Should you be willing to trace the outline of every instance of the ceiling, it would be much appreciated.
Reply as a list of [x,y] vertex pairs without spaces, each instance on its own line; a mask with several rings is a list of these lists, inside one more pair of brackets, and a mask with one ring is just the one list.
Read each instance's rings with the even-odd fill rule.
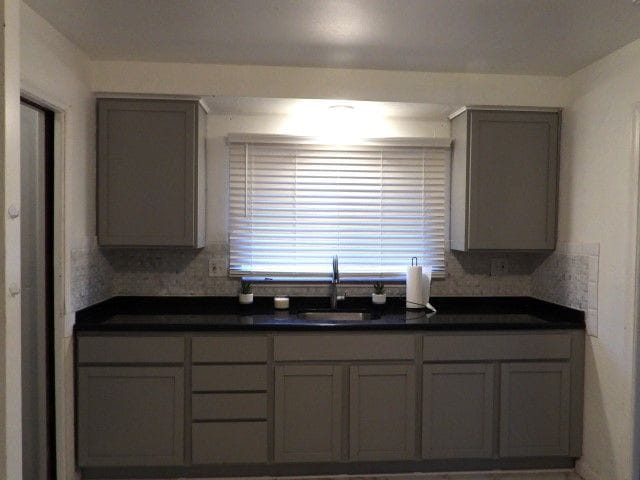
[[629,0],[188,0],[24,0],[36,11],[95,59],[358,68],[397,70],[567,75],[622,46],[640,37],[640,6]]

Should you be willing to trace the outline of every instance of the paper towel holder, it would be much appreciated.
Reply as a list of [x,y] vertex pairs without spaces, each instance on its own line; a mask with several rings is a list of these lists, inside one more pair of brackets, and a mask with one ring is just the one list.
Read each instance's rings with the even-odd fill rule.
[[[408,270],[407,274],[406,289],[406,306],[407,310],[422,310],[436,312],[436,309],[429,303],[430,295],[431,274],[432,270],[431,266],[426,266],[427,270],[425,273],[418,262],[418,257],[411,257],[411,265]],[[409,269],[419,269],[418,272],[419,277],[412,282],[410,282],[409,275]],[[410,285],[413,287],[417,282],[418,292],[413,291]],[[410,289],[412,292],[410,295]]]

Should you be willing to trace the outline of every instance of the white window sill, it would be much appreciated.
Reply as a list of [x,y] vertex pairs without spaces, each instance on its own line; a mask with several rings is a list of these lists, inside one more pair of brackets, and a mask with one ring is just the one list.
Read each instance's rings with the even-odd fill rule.
[[[240,278],[253,284],[297,284],[302,285],[325,284],[333,282],[331,276],[323,277],[282,276],[243,276]],[[402,275],[390,277],[368,276],[346,276],[340,276],[340,284],[371,284],[375,282],[381,282],[388,285],[404,285],[406,282],[406,277]]]

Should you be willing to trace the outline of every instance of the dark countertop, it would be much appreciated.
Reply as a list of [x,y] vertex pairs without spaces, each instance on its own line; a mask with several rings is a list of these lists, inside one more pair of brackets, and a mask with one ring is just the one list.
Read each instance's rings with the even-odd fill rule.
[[291,297],[289,311],[274,310],[272,297],[257,297],[253,305],[247,306],[239,305],[236,297],[115,297],[78,311],[74,332],[119,331],[317,331],[423,330],[427,331],[580,329],[585,329],[584,312],[528,297],[433,297],[430,302],[438,311],[434,314],[423,311],[409,311],[405,309],[404,298],[389,298],[385,306],[375,308],[368,297],[352,297],[341,303],[340,311],[370,311],[372,316],[371,320],[346,322],[313,322],[298,318],[298,312],[327,309],[329,299],[312,297]]

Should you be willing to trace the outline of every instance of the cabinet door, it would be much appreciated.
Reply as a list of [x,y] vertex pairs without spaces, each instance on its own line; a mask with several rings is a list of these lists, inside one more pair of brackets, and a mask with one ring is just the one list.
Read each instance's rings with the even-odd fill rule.
[[555,249],[559,114],[545,112],[479,111],[470,111],[470,152],[468,196],[469,213],[468,220],[468,249]]
[[197,142],[198,104],[190,101],[101,99],[98,103],[98,231],[100,244],[107,246],[199,246],[198,223],[199,193],[201,189],[198,168]]
[[569,418],[570,372],[568,363],[541,363],[528,362],[503,364],[501,370],[500,455],[513,457],[567,455],[569,443]]
[[477,364],[426,364],[423,368],[423,387],[422,456],[426,458],[476,458],[491,457],[493,448],[494,388],[494,364]]
[[80,467],[107,466],[134,466],[179,465],[183,463],[184,385],[182,367],[78,367],[78,462]]
[[308,462],[339,461],[341,453],[341,431],[342,407],[341,368],[337,366],[276,366],[275,371],[275,459],[279,462]]
[[355,460],[400,460],[413,458],[415,454],[415,369],[413,365],[379,365],[375,366],[350,366],[350,459]]

